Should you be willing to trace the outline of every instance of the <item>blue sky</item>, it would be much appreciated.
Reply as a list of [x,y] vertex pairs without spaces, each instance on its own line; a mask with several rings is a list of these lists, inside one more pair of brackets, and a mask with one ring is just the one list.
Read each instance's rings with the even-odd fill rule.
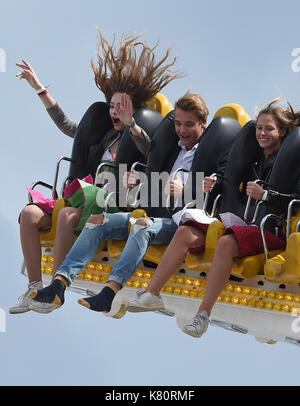
[[[149,2],[137,0],[108,2],[99,0],[44,2],[40,0],[0,2],[0,47],[6,54],[6,72],[0,72],[0,114],[2,193],[0,204],[1,250],[0,305],[6,312],[6,333],[0,333],[0,385],[281,385],[299,385],[299,348],[279,343],[275,345],[258,344],[252,336],[241,336],[212,326],[201,340],[195,340],[184,334],[177,328],[175,320],[154,314],[128,315],[120,320],[111,319],[87,310],[77,305],[77,294],[67,293],[64,307],[48,315],[40,315],[32,312],[14,316],[8,315],[8,309],[25,290],[26,280],[19,274],[22,260],[17,221],[18,214],[27,201],[26,187],[37,179],[52,183],[57,159],[62,155],[70,156],[73,141],[58,131],[48,116],[32,88],[15,77],[18,70],[14,63],[24,58],[32,64],[44,85],[50,85],[49,91],[74,121],[79,121],[91,102],[104,99],[94,83],[90,60],[96,54],[97,35],[96,26],[100,27],[106,37],[111,41],[113,32],[119,38],[122,33],[144,33],[143,37],[150,45],[160,41],[158,54],[170,45],[178,58],[177,69],[186,73],[185,77],[170,84],[163,93],[173,102],[188,90],[200,93],[207,102],[211,117],[220,106],[232,102],[241,104],[253,118],[256,106],[260,107],[281,94],[296,108],[300,109],[299,90],[300,74],[292,71],[292,50],[300,47],[299,24],[300,5],[297,0],[277,1],[253,1],[229,0],[225,2],[194,0],[166,2],[155,0]],[[40,364],[42,358],[46,366],[44,370]]]

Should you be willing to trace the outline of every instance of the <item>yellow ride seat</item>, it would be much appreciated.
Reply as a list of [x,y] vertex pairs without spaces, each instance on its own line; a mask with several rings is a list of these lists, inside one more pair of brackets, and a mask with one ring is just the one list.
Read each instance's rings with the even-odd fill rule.
[[[150,245],[145,255],[144,259],[158,264],[167,246]],[[108,253],[111,258],[119,258],[124,248],[126,241],[111,240],[107,242]],[[140,218],[147,217],[146,211],[142,209],[137,209],[132,212],[130,217],[135,218]],[[130,233],[131,225],[129,222],[128,229],[128,234]]]
[[[111,258],[119,258],[123,250],[126,243],[126,241],[110,240],[111,241],[107,241],[107,245],[108,253]],[[133,210],[130,217],[134,218],[138,218],[147,217],[147,214],[145,210],[141,209],[135,209],[137,210]],[[131,223],[129,221],[128,228],[128,235],[129,235],[131,227]]]
[[300,233],[295,231],[296,230],[296,226],[300,218],[298,213],[296,217],[292,217],[291,222],[291,233],[288,238],[286,249],[285,251],[268,260],[264,267],[264,272],[265,278],[274,282],[281,283],[300,283]]
[[213,258],[214,253],[217,243],[220,238],[224,233],[224,224],[220,221],[213,221],[209,226],[206,234],[205,249],[203,253],[199,254],[188,253],[186,256],[185,263],[189,269],[203,272],[207,272],[210,269]]
[[56,233],[57,219],[60,210],[65,207],[69,206],[66,201],[62,198],[60,198],[56,200],[53,211],[52,216],[52,221],[51,228],[52,229],[43,231],[45,230],[40,231],[40,239],[41,243],[48,242],[53,242],[55,238]]
[[[203,272],[208,272],[211,267],[216,246],[218,241],[224,233],[224,225],[219,221],[215,221],[209,225],[206,236],[205,249],[204,253],[200,254],[200,255],[188,253],[185,260],[185,263],[188,269]],[[265,254],[259,254],[257,255],[250,256],[240,259],[234,259],[233,267],[231,273],[233,275],[240,278],[251,278],[263,271],[263,267],[265,262]],[[280,252],[279,250],[269,251],[269,256],[272,257],[276,256]]]
[[235,118],[241,125],[242,126],[244,126],[247,122],[251,120],[250,116],[248,114],[241,105],[235,103],[231,103],[224,106],[223,106],[219,109],[218,109],[213,118],[213,119],[219,116],[223,115]]
[[161,113],[161,114],[164,118],[168,113],[174,109],[173,105],[170,102],[167,98],[167,97],[162,94],[158,93],[146,104],[147,108],[153,109],[156,110]]

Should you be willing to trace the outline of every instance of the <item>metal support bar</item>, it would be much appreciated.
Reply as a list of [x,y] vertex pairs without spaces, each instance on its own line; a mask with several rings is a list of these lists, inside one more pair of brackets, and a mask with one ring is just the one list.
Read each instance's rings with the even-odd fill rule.
[[[258,206],[260,206],[261,203],[263,203],[263,201],[257,203],[255,210],[255,211],[252,221],[248,220],[248,213],[250,208],[250,204],[252,199],[249,195],[243,217],[245,221],[247,221],[250,223],[254,223],[257,217],[258,211],[257,205]],[[266,182],[264,182],[258,179],[253,182],[257,184],[262,184]]]
[[[170,195],[168,195],[166,201],[166,207],[169,211],[173,212],[178,206],[179,197],[176,198],[174,207],[172,210],[170,207]],[[169,180],[175,180],[177,176],[178,173],[181,172],[189,173],[190,171],[183,168],[179,168],[170,176]]]
[[[291,200],[288,206],[287,221],[286,235],[286,239],[288,239],[289,236],[291,231],[291,222],[292,212],[292,208],[294,205],[295,204],[300,203],[300,200],[296,199],[292,199],[294,200]],[[297,226],[298,228],[298,223]]]
[[[33,189],[37,186],[39,186],[37,185],[43,186],[51,190],[52,192],[53,190],[53,186],[46,183],[42,181],[38,181],[34,183],[31,187],[31,189]],[[29,203],[33,203],[33,201],[32,197],[29,192],[28,195],[28,199]]]
[[[207,192],[205,195],[203,210],[207,216],[212,218],[213,216],[214,218],[216,210],[220,199],[221,199],[223,195],[221,194],[217,195],[213,203],[213,205],[212,209],[210,213],[207,210],[208,203],[209,201],[209,197],[211,192]],[[217,173],[212,173],[214,174],[210,175],[211,178],[215,177],[219,177],[224,178],[223,176]]]
[[[134,208],[135,208],[136,205],[138,201],[138,195],[142,186],[145,184],[143,183],[139,183],[139,185],[137,191],[136,191],[132,201],[130,201],[130,196],[129,198],[130,191],[133,189],[127,188],[126,193],[126,200],[129,207]],[[145,168],[149,168],[150,167],[145,164],[140,162],[137,162],[133,163],[130,169],[130,172],[134,171],[137,166],[140,166]]]
[[57,190],[56,192],[58,177],[59,172],[60,164],[62,161],[73,162],[70,158],[66,157],[60,157],[56,165],[56,170],[55,175],[52,192],[52,197],[56,200],[58,197]]
[[295,338],[285,337],[285,341],[288,343],[294,344],[295,345],[300,346],[300,340],[294,339]]
[[94,181],[94,185],[98,184],[97,183],[97,179],[100,172],[102,171],[103,167],[109,167],[114,169],[116,168],[116,164],[115,163],[111,163],[103,162],[102,164],[101,162],[97,168]]
[[248,329],[234,324],[217,320],[212,320],[211,319],[210,324],[214,326],[221,327],[227,330],[244,334],[246,334],[248,333]]
[[264,230],[266,222],[271,218],[273,218],[283,223],[284,224],[286,224],[286,221],[280,217],[276,215],[272,214],[267,214],[262,220],[260,224],[261,236],[262,236],[264,251],[266,259],[266,262],[269,258],[268,253],[268,249],[266,241],[265,234]]

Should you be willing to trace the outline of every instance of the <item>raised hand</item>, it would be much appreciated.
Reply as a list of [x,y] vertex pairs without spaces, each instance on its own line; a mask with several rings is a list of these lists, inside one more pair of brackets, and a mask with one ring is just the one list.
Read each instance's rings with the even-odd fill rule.
[[22,60],[23,63],[17,63],[15,64],[24,70],[15,75],[21,79],[25,79],[29,84],[32,87],[36,90],[40,89],[43,86],[39,80],[34,70],[31,66],[26,60]]
[[131,99],[129,95],[125,93],[123,93],[121,97],[121,102],[120,106],[117,106],[117,113],[119,118],[125,126],[129,126],[132,122],[133,116],[133,107]]

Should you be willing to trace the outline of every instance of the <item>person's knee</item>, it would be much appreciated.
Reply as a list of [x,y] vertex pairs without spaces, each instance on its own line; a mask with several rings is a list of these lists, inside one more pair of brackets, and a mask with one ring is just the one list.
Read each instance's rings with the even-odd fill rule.
[[136,220],[131,226],[130,236],[133,237],[133,236],[138,238],[139,239],[145,239],[143,238],[150,239],[150,240],[154,238],[156,233],[152,226],[153,226],[154,223],[150,218],[146,217],[142,217],[137,219]]
[[145,227],[147,227],[151,225],[152,223],[150,225],[149,220],[151,220],[147,217],[141,217],[143,218],[139,218],[136,222],[135,224],[138,225]]
[[220,253],[221,255],[225,255],[226,253],[233,256],[236,255],[237,247],[237,243],[235,239],[236,238],[231,235],[223,235],[218,241],[216,248],[216,252]]
[[46,214],[38,207],[34,205],[27,205],[22,211],[20,215],[20,224],[23,225],[31,225],[38,226],[42,218],[46,216]]
[[174,238],[179,241],[185,242],[185,243],[189,241],[192,234],[191,232],[191,228],[188,226],[182,225],[177,229],[175,233]]
[[58,227],[70,227],[75,228],[77,225],[80,219],[81,211],[78,209],[70,207],[66,207],[59,211],[57,222]]
[[96,215],[92,215],[88,218],[87,223],[93,224],[96,225],[103,225],[104,221],[104,215],[102,214],[98,214]]

